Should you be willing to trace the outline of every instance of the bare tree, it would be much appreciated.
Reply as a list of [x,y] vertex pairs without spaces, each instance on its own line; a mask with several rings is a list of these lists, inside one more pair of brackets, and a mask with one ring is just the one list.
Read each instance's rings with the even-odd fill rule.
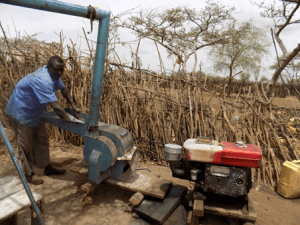
[[267,87],[267,93],[270,97],[273,91],[273,88],[277,81],[280,76],[281,72],[286,68],[289,63],[293,63],[293,60],[297,55],[300,51],[300,44],[298,44],[296,48],[292,51],[288,52],[285,45],[280,37],[280,35],[285,28],[289,25],[299,23],[300,21],[299,14],[297,19],[296,13],[300,6],[300,0],[283,0],[283,5],[280,1],[279,5],[277,5],[274,0],[274,3],[270,5],[265,5],[263,2],[258,5],[263,11],[260,15],[264,17],[273,19],[274,23],[274,31],[272,28],[272,32],[282,52],[283,56],[281,60],[278,60],[278,66],[273,75]]
[[195,74],[197,62],[197,52],[199,49],[221,43],[227,40],[228,36],[224,31],[227,25],[233,22],[234,19],[231,15],[234,10],[234,8],[227,7],[218,3],[208,0],[205,7],[201,11],[185,6],[176,7],[165,9],[141,10],[140,12],[132,14],[127,20],[121,22],[120,26],[131,29],[137,36],[147,38],[152,40],[164,47],[168,51],[169,57],[173,54],[177,56],[182,65],[184,71],[187,76],[188,73],[186,65],[189,58],[194,54],[195,62],[191,74]]

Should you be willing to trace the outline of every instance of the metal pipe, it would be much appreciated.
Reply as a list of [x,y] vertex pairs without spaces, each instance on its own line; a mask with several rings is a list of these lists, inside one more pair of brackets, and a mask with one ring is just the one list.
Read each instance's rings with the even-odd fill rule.
[[96,51],[94,69],[92,85],[90,105],[89,114],[89,116],[87,120],[88,125],[93,126],[98,126],[99,118],[100,120],[99,113],[100,101],[104,71],[105,60],[108,35],[109,27],[110,15],[108,15],[108,16],[100,20],[99,23],[97,42],[97,47]]
[[24,174],[18,162],[18,160],[17,158],[6,134],[2,124],[0,120],[0,134],[3,140],[8,151],[13,162],[22,181],[24,187],[31,203],[37,216],[40,225],[45,225],[42,215],[36,202],[33,196],[30,188],[28,184]]
[[[99,115],[100,101],[102,87],[104,70],[106,51],[109,27],[110,16],[110,12],[105,10],[96,9],[97,14],[95,19],[99,19],[99,27],[98,32],[96,52],[94,64],[94,69],[92,85],[90,106],[88,119],[86,121],[86,127],[94,127],[95,132],[99,130],[95,128],[96,126],[97,128],[100,117]],[[2,3],[30,8],[63,14],[76,16],[89,18],[88,11],[88,7],[84,6],[81,6],[54,0],[0,0]]]
[[[0,0],[1,4],[2,3],[18,6],[46,11],[76,16],[81,17],[86,17],[87,15],[88,7],[86,6],[81,6],[73,4],[63,2],[55,0]],[[96,19],[100,20],[110,15],[110,11],[100,9],[96,9],[97,13]]]

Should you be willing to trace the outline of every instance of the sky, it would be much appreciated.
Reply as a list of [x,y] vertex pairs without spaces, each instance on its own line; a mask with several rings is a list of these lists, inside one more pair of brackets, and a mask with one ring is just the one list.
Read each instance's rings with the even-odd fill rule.
[[[76,43],[77,49],[84,50],[88,50],[84,39],[79,37],[83,35],[82,26],[86,31],[90,31],[90,23],[87,19],[25,8],[0,3],[0,21],[8,37],[16,37],[15,29],[22,36],[27,34],[32,35],[37,34],[35,37],[40,40],[44,40],[48,42],[54,41],[59,42],[58,34],[62,31],[65,37],[65,44],[69,44],[71,39]],[[132,0],[128,1],[120,0],[112,0],[108,1],[96,0],[87,0],[83,1],[77,0],[64,0],[63,2],[86,6],[91,5],[102,9],[111,11],[114,16],[132,8],[139,7],[138,9],[151,9],[159,7],[173,7],[186,5],[200,10],[204,5],[206,1],[200,0],[186,0],[182,1],[166,0],[154,0],[148,1]],[[260,17],[258,7],[251,4],[249,0],[218,0],[221,4],[233,7],[233,5],[236,9],[233,15],[240,22],[252,20],[255,25],[265,30],[265,34],[271,42],[271,36],[270,29],[274,24],[272,20]],[[160,70],[159,64],[159,60],[156,48],[153,42],[147,39],[142,39],[139,50],[139,56],[142,61],[144,69],[150,68],[152,70],[156,71]],[[282,32],[281,37],[288,51],[292,51],[296,47],[299,42],[300,32],[299,25],[293,25],[288,27]],[[272,44],[268,57],[264,58],[262,62],[262,67],[260,76],[265,76],[271,79],[273,71],[268,69],[269,65],[274,64],[276,55]],[[198,51],[198,58],[202,65],[202,69],[205,73],[212,74],[216,74],[213,69],[212,64],[207,55],[209,48]],[[131,59],[130,47],[127,45],[124,47],[118,46],[116,50],[123,63],[129,63]],[[158,48],[162,56],[164,64],[167,69],[172,69],[172,60],[167,58],[166,51],[161,47]],[[134,36],[129,30],[121,29],[120,36],[122,41],[128,41],[135,40]],[[94,30],[91,34],[87,34],[89,39],[96,41],[97,37],[97,25],[94,23]],[[188,72],[193,68],[193,59],[187,62]],[[133,43],[131,48],[136,49],[137,43]],[[272,3],[273,0],[265,0],[264,3]],[[226,73],[217,75],[226,76]],[[0,31],[0,37],[4,35]],[[276,2],[281,2],[278,0],[274,0]],[[258,0],[252,0],[258,2]]]

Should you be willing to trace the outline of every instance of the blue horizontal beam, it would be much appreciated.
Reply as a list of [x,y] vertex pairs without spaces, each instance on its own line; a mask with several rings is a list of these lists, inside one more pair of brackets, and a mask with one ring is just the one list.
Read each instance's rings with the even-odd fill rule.
[[[104,73],[104,69],[106,53],[107,42],[109,29],[110,15],[109,11],[99,9],[95,9],[97,14],[94,19],[98,19],[99,23],[96,52],[95,56],[93,77],[91,93],[90,107],[89,111],[89,115],[86,121],[86,127],[94,126],[92,127],[97,127],[100,118],[99,114],[101,91],[102,93],[102,85]],[[76,5],[55,0],[0,0],[0,4],[1,3],[24,7],[46,11],[76,16],[88,18],[91,13],[95,14],[95,11],[90,9],[88,13],[89,7]]]
[[[73,4],[63,2],[55,0],[0,0],[0,3],[8,4],[12,5],[19,6],[36,9],[46,11],[76,16],[81,17],[87,17],[88,6],[81,6]],[[110,12],[105,10],[100,9],[96,9],[97,13],[96,19],[100,20],[110,15]]]

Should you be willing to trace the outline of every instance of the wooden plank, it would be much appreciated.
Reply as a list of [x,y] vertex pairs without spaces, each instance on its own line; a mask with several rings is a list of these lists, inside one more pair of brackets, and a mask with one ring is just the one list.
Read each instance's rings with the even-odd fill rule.
[[21,179],[17,176],[8,176],[0,178],[0,191],[4,189],[10,188],[11,186],[16,185],[20,183],[21,183]]
[[13,194],[22,190],[24,190],[24,187],[22,183],[20,184],[15,185],[17,186],[12,186],[12,187],[8,189],[5,189],[1,190],[0,188],[0,200],[1,200]]
[[202,200],[196,200],[198,199],[194,200],[193,215],[197,216],[198,217],[203,217],[204,215],[204,201]]
[[187,222],[188,225],[191,225],[193,216],[193,211],[189,211],[188,213]]
[[180,203],[182,198],[187,193],[188,189],[184,186],[179,185],[175,184],[170,189],[170,190],[167,195],[163,201],[159,201],[147,199],[144,199],[140,205],[136,208],[134,209],[137,214],[145,218],[154,223],[163,224],[167,219]]
[[256,213],[254,208],[253,203],[251,199],[249,199],[248,202],[248,207],[249,215],[251,215],[255,216],[255,222],[256,220]]
[[188,213],[187,222],[188,225],[199,225],[199,217],[198,217],[194,215],[193,216],[193,211],[189,211]]
[[223,216],[238,219],[251,222],[256,222],[256,214],[253,207],[251,200],[249,198],[249,215],[243,214],[240,205],[232,204],[226,203],[228,204],[215,202],[206,201],[204,207],[205,213],[208,213]]
[[162,180],[155,177],[150,177],[136,172],[132,172],[128,170],[130,173],[125,172],[124,175],[124,180],[122,181],[117,181],[110,178],[106,179],[104,182],[109,184],[118,186],[122,188],[130,190],[135,192],[139,192],[145,195],[152,196],[163,200],[172,183],[171,181],[166,180]]
[[[0,221],[4,220],[15,214],[31,205],[31,203],[25,190],[22,190],[1,200],[0,203],[0,207],[1,211],[0,216]],[[43,196],[33,191],[32,192],[34,198],[37,202],[41,201],[43,198]]]
[[74,166],[69,169],[73,172],[78,173],[82,175],[88,175],[88,168],[80,167],[76,166]]
[[18,223],[18,214],[16,214],[12,216],[3,221],[0,221],[0,225],[17,225]]
[[73,163],[73,165],[70,170],[73,172],[78,173],[82,175],[88,175],[88,164],[84,161],[86,160],[81,160],[81,161]]
[[[136,192],[139,192],[145,195],[152,196],[157,198],[162,199],[164,198],[172,183],[171,181],[165,180],[160,179],[155,177],[150,177],[143,174],[138,173],[129,169],[124,173],[124,177],[123,181],[117,181],[110,178],[104,180],[104,182],[113,185]],[[71,171],[84,175],[88,175],[88,168],[85,167],[86,163],[86,162],[82,161],[76,165],[72,167],[71,166]],[[134,154],[133,157],[137,157]],[[131,166],[135,167],[134,165]]]
[[206,200],[206,198],[207,197],[203,196],[203,194],[199,192],[195,192],[194,194],[193,192],[193,199],[196,200]]

